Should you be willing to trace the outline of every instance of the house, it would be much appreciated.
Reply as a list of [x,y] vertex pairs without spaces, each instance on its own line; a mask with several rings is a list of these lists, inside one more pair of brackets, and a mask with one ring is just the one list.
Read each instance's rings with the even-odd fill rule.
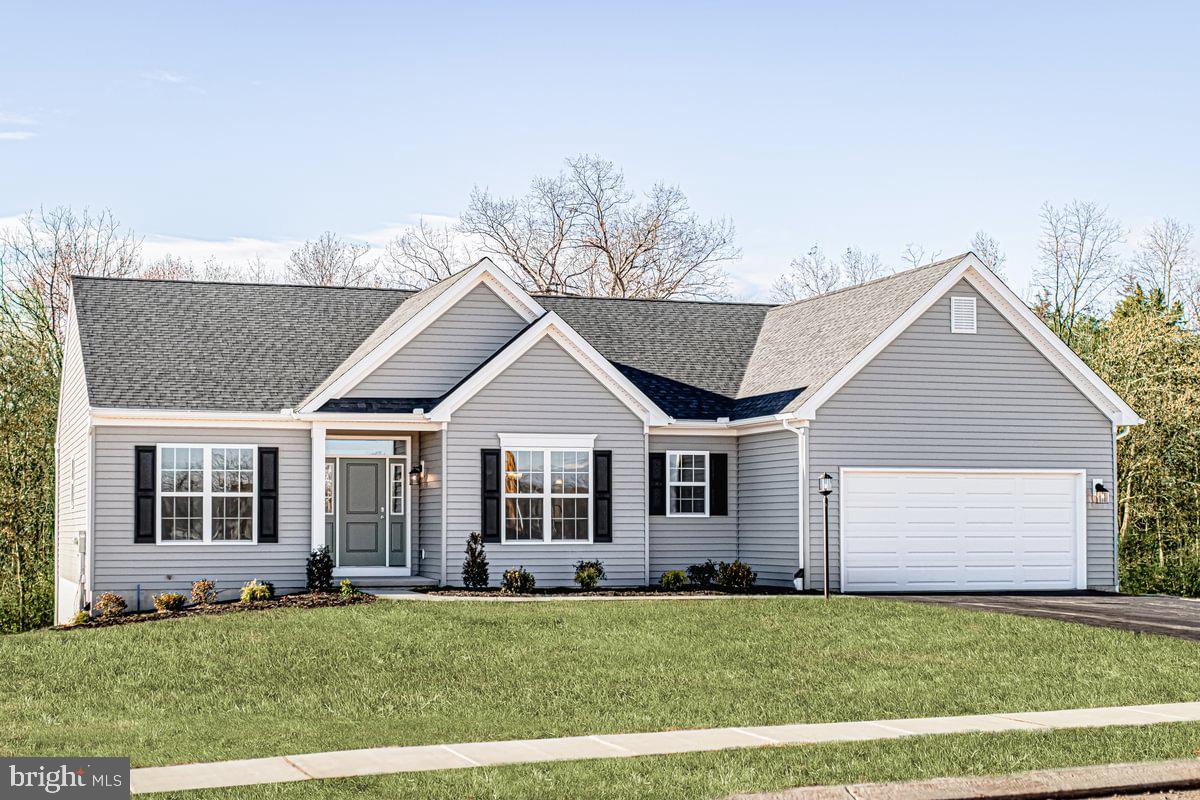
[[483,532],[493,575],[523,564],[543,586],[569,584],[579,559],[601,559],[611,585],[643,585],[704,559],[747,561],[763,583],[821,589],[826,576],[824,508],[828,502],[829,585],[852,592],[1116,589],[1115,436],[1141,419],[971,253],[848,289],[784,305],[531,296],[487,260],[422,291],[75,277],[64,359],[58,430],[57,617],[63,621],[104,591],[146,608],[151,595],[210,577],[226,597],[254,577],[287,591],[302,588],[309,551],[328,544],[341,575],[366,585],[457,584],[467,534]]

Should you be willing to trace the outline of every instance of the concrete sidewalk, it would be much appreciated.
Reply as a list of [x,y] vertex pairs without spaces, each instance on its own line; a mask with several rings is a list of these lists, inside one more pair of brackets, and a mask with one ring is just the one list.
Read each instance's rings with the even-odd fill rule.
[[792,744],[875,740],[917,735],[1139,725],[1178,721],[1200,721],[1200,701],[1154,705],[854,722],[799,724],[564,737],[543,739],[374,748],[207,763],[132,769],[131,786],[133,793],[220,787],[536,762],[628,757]]

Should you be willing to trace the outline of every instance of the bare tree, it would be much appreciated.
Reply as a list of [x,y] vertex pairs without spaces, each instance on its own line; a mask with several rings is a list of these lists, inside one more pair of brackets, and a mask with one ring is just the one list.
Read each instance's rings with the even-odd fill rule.
[[475,261],[468,243],[463,236],[448,226],[434,227],[421,218],[418,223],[387,243],[381,267],[392,283],[401,287],[419,290],[451,276]]
[[150,279],[268,283],[277,282],[277,274],[257,255],[240,266],[222,262],[211,256],[198,266],[190,259],[167,254],[147,265],[140,273],[139,277]]
[[66,206],[26,213],[14,227],[0,230],[0,277],[6,282],[10,280],[37,293],[45,307],[45,313],[60,340],[67,318],[70,280],[72,275],[87,275],[121,277],[132,275],[138,270],[141,240],[118,222],[107,209],[93,216],[87,208],[78,213]]
[[370,250],[369,246],[347,241],[327,230],[314,240],[307,241],[291,253],[286,264],[286,277],[291,282],[322,286],[366,286],[376,284],[375,264],[364,259]]
[[725,294],[728,280],[723,266],[741,256],[734,243],[735,230],[728,220],[703,221],[693,212],[680,188],[659,184],[640,197],[627,188],[624,176],[610,161],[585,155],[567,160],[567,169],[556,177],[537,177],[525,197],[499,198],[476,188],[461,221],[460,232],[478,239],[483,251],[498,258],[522,285],[534,292],[588,294],[632,298],[715,297]]
[[1075,337],[1076,325],[1081,315],[1095,311],[1117,280],[1120,264],[1119,246],[1124,241],[1125,232],[1121,225],[1109,215],[1107,210],[1092,202],[1072,201],[1059,209],[1046,202],[1041,209],[1042,237],[1039,244],[1040,262],[1034,277],[1038,283],[1039,301],[1049,322],[1066,344],[1071,345]]
[[1006,261],[1006,254],[1001,250],[998,242],[992,237],[982,230],[978,230],[974,235],[971,241],[971,251],[993,272],[998,275],[1003,276],[1003,268]]
[[901,260],[911,268],[922,266],[937,261],[941,254],[940,250],[927,251],[923,245],[908,243],[904,251],[901,256]]
[[1169,307],[1176,299],[1185,299],[1196,282],[1196,259],[1191,247],[1193,236],[1193,228],[1169,216],[1154,222],[1141,236],[1131,264],[1131,277],[1148,289],[1156,289],[1162,292],[1165,302]]
[[791,302],[827,293],[866,282],[882,276],[886,271],[877,253],[866,253],[857,247],[848,247],[837,261],[828,258],[818,245],[814,245],[806,254],[792,261],[787,272],[775,281],[772,288],[774,298],[780,302]]

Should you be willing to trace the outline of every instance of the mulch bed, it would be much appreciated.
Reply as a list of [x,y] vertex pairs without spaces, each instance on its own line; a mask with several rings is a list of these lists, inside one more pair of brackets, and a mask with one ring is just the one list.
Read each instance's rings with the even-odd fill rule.
[[452,587],[421,586],[411,588],[412,592],[443,596],[488,598],[493,597],[543,596],[572,597],[607,597],[640,596],[652,597],[673,596],[776,595],[795,594],[794,589],[783,587],[755,587],[748,590],[733,592],[720,590],[714,587],[702,587],[690,586],[670,591],[654,586],[618,587],[586,591],[570,587],[535,588],[532,592],[518,595],[503,593],[499,588],[471,589]]
[[53,630],[71,630],[104,627],[187,617],[217,615],[230,613],[297,608],[319,608],[357,605],[377,601],[371,594],[358,594],[347,596],[335,593],[307,593],[286,595],[263,601],[244,603],[239,600],[189,606],[177,612],[160,611],[137,612],[104,617],[94,617],[87,622],[76,625],[54,626]]

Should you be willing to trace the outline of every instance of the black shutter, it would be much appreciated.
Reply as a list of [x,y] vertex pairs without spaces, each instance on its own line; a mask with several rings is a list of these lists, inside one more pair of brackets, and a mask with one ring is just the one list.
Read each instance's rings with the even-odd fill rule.
[[481,512],[480,529],[484,543],[497,543],[501,542],[500,529],[501,506],[500,508],[501,485],[500,451],[496,449],[481,449]]
[[650,452],[649,457],[649,515],[666,515],[666,454],[662,452]]
[[709,510],[710,516],[728,516],[728,455],[724,453],[709,453],[709,469],[710,473],[709,484],[710,497]]
[[135,446],[135,524],[134,539],[135,543],[154,543],[156,539],[155,528],[156,512],[156,446]]
[[258,543],[278,543],[278,448],[259,447],[258,455]]
[[593,542],[612,542],[612,452],[608,450],[596,450],[593,454],[594,481],[593,492],[595,511]]

